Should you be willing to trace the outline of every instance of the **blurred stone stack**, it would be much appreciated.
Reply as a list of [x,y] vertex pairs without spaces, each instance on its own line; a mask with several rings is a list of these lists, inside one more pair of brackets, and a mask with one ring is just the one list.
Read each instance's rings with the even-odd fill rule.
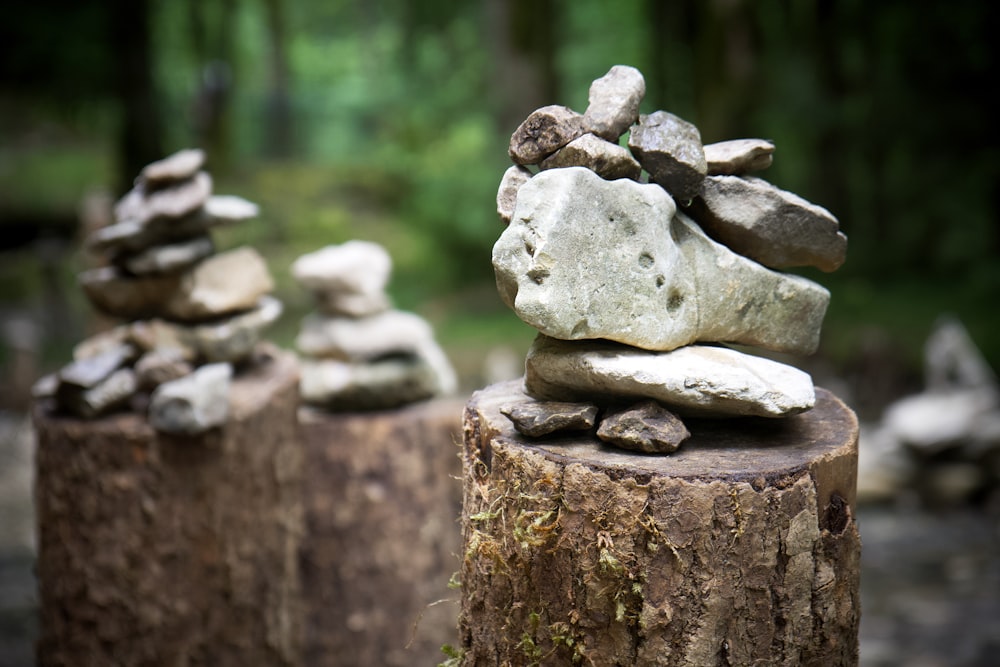
[[430,325],[418,315],[393,309],[385,290],[391,271],[391,258],[383,247],[372,242],[353,240],[340,245],[332,245],[299,257],[292,266],[293,277],[314,296],[318,312],[306,316],[295,345],[304,357],[302,361],[301,394],[305,402],[336,411],[388,409],[454,392],[456,387],[455,374],[447,358],[436,342]]
[[35,397],[52,402],[53,408],[90,419],[120,409],[147,411],[152,427],[166,433],[195,434],[224,424],[228,415],[228,392],[235,365],[251,359],[264,328],[275,321],[283,310],[280,302],[269,295],[274,285],[263,258],[249,246],[217,254],[211,235],[212,228],[242,222],[258,215],[258,206],[235,196],[212,196],[212,179],[203,169],[206,154],[200,150],[188,148],[147,166],[137,178],[134,187],[114,206],[115,223],[94,231],[85,241],[88,248],[107,259],[107,265],[80,273],[79,281],[87,297],[99,312],[128,321],[82,342],[74,349],[74,361],[36,385]]
[[[512,135],[508,154],[516,164],[504,173],[497,196],[497,211],[507,226],[492,250],[499,294],[523,321],[540,331],[526,359],[525,392],[536,400],[504,409],[520,432],[535,437],[561,429],[590,429],[600,420],[597,436],[613,445],[641,451],[671,452],[688,434],[676,414],[703,417],[759,416],[780,418],[810,409],[816,401],[811,377],[797,368],[720,345],[727,342],[798,355],[815,352],[829,298],[828,290],[803,278],[774,270],[794,266],[814,266],[829,272],[844,262],[847,241],[831,213],[749,174],[771,165],[774,144],[763,140],[737,140],[703,146],[697,127],[666,111],[638,115],[646,84],[641,73],[632,67],[616,66],[592,84],[585,114],[557,105],[535,110]],[[618,143],[628,131],[627,149]]]

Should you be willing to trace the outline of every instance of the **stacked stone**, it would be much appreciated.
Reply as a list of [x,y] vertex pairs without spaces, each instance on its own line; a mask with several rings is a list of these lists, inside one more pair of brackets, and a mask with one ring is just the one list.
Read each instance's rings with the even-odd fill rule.
[[456,388],[455,374],[446,356],[436,342],[430,325],[418,315],[394,309],[385,290],[391,273],[391,259],[384,247],[372,242],[353,240],[340,245],[332,245],[299,257],[292,266],[293,277],[314,296],[317,311],[305,317],[295,344],[302,355],[300,391],[305,402],[331,410],[342,411],[388,409],[454,392]]
[[[492,250],[499,294],[523,321],[540,331],[526,358],[525,392],[536,400],[504,409],[520,432],[536,437],[560,430],[598,428],[598,438],[630,450],[672,452],[688,434],[677,416],[716,417],[746,416],[783,417],[810,409],[816,401],[811,377],[796,368],[722,346],[730,342],[794,354],[814,353],[830,295],[827,290],[811,281],[774,270],[794,266],[814,266],[829,272],[843,263],[847,240],[831,213],[750,174],[771,165],[774,144],[753,138],[703,146],[698,128],[665,110],[642,116],[638,110],[645,93],[644,77],[634,67],[616,66],[592,84],[585,114],[560,106],[543,107],[530,114],[511,136],[509,154],[515,164],[504,173],[497,196],[497,212],[507,226]],[[627,130],[627,149],[618,143]]]
[[80,273],[79,282],[94,307],[104,314],[128,321],[82,342],[74,349],[74,361],[36,385],[35,397],[53,402],[52,408],[90,419],[120,409],[147,410],[151,426],[165,433],[196,434],[224,424],[228,416],[228,392],[235,365],[250,359],[265,327],[274,322],[282,312],[281,303],[270,295],[274,285],[263,258],[249,246],[217,254],[210,232],[215,227],[243,222],[258,215],[257,205],[235,196],[212,196],[212,178],[203,169],[206,154],[200,150],[187,148],[144,168],[131,190],[114,206],[115,222],[88,235],[86,246],[108,260],[106,265]]

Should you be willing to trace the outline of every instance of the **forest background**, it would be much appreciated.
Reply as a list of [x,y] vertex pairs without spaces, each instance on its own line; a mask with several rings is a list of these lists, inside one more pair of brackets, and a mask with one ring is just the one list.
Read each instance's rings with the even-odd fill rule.
[[415,2],[411,0],[35,0],[7,5],[0,27],[0,317],[4,325],[0,362],[8,370],[26,337],[35,348],[39,373],[65,363],[71,346],[93,328],[92,312],[74,283],[87,259],[79,247],[80,220],[124,193],[142,165],[188,145],[206,148],[216,192],[243,196],[262,205],[261,219],[220,233],[222,247],[251,243],[267,257],[287,313],[271,337],[290,347],[310,298],[292,282],[287,268],[301,253],[359,237],[385,244],[395,260],[391,292],[397,305],[429,317],[470,390],[488,378],[481,364],[498,347],[522,356],[534,333],[500,303],[493,282],[489,250],[502,229],[493,205],[510,134],[532,109],[558,103],[584,111],[590,82],[618,63],[639,67],[648,82],[642,113],[664,108],[699,126],[705,143],[743,137],[771,138],[778,148],[766,179],[834,212],[850,240],[847,264],[833,275],[802,271],[834,293],[818,356],[801,362],[822,378],[841,378],[851,401],[864,412],[920,386],[922,344],[938,317],[949,312],[963,321],[995,369],[1000,366],[1000,246],[996,80],[997,3],[834,0],[472,0],[465,2]]

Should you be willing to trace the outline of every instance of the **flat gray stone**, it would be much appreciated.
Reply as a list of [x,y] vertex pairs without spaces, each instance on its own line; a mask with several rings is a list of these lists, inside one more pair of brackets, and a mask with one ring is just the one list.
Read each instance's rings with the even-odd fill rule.
[[385,291],[364,293],[342,292],[332,292],[314,293],[317,310],[327,316],[340,317],[361,318],[381,313],[390,309],[393,301]]
[[677,211],[673,201],[661,187],[624,180],[606,181],[587,169],[576,167],[540,172],[521,188],[513,220],[500,236],[492,251],[499,295],[523,321],[549,336],[566,340],[608,339],[651,350],[670,350],[696,341],[740,343],[800,354],[815,352],[829,296],[828,290],[804,278],[777,273],[736,254],[707,237],[696,224]]
[[194,361],[198,358],[199,352],[188,339],[187,333],[190,327],[156,318],[135,321],[123,326],[127,331],[127,340],[144,353],[156,350],[172,350],[176,352],[184,359],[189,362]]
[[151,391],[161,384],[184,377],[193,371],[193,367],[184,357],[182,352],[173,348],[166,348],[145,353],[136,361],[134,368],[140,389]]
[[78,282],[93,306],[102,313],[124,319],[136,319],[155,316],[161,313],[167,299],[178,289],[181,277],[177,274],[131,276],[114,267],[108,266],[84,271],[78,274]]
[[305,402],[336,411],[390,409],[434,397],[438,391],[438,381],[432,368],[421,358],[413,356],[395,356],[368,363],[357,363],[328,359],[315,360],[303,359],[300,363],[301,371],[300,392]]
[[522,165],[515,165],[508,168],[503,175],[497,193],[496,202],[498,215],[504,224],[509,224],[516,202],[517,192],[521,186],[529,180],[533,175],[531,171]]
[[696,126],[666,111],[657,111],[651,114],[640,116],[639,123],[632,127],[628,142],[629,148],[653,181],[660,185],[674,197],[683,202],[690,200],[699,194],[702,182],[707,172],[707,165],[699,131]]
[[518,432],[529,437],[537,438],[563,431],[588,431],[594,427],[599,409],[596,405],[589,403],[576,403],[552,401],[528,401],[521,403],[501,407],[500,412],[509,418]]
[[214,253],[215,247],[211,237],[206,234],[179,242],[151,247],[136,254],[116,260],[130,272],[137,275],[175,273],[185,270],[198,262]]
[[265,261],[256,250],[247,245],[239,248],[211,256],[179,276],[178,286],[166,300],[160,313],[164,317],[185,322],[202,321],[229,315],[256,307],[259,299],[273,290],[274,285]]
[[682,442],[688,438],[690,434],[683,422],[674,414],[656,402],[650,400],[641,402],[627,408],[611,412],[603,418],[597,432],[597,437],[608,444],[627,450],[648,453],[671,453],[677,450]]
[[188,179],[171,184],[156,190],[148,191],[140,184],[125,194],[114,207],[115,216],[118,221],[133,220],[143,224],[158,218],[182,218],[195,212],[202,207],[209,198],[212,191],[212,178],[205,172],[201,171]]
[[161,218],[151,221],[126,220],[104,227],[89,235],[85,240],[85,247],[96,253],[106,253],[114,257],[138,253],[153,247],[182,241],[204,235],[209,227],[207,219],[196,214],[179,219]]
[[775,147],[773,143],[767,140],[759,139],[737,139],[705,145],[704,150],[708,175],[741,175],[751,172],[764,170],[772,164]]
[[305,288],[319,294],[341,294],[367,296],[380,296],[384,291],[390,277],[392,266],[391,258],[385,248],[376,243],[360,240],[352,240],[340,245],[330,245],[299,257],[292,265],[291,272],[296,281]]
[[721,347],[697,345],[686,346],[670,352],[650,352],[606,341],[569,342],[540,336],[533,342],[526,359],[525,391],[538,400],[616,402],[631,399],[653,399],[681,415],[714,417],[735,416],[781,417],[802,412],[813,407],[816,397],[810,376],[799,369],[770,360]]
[[105,380],[116,371],[132,361],[137,355],[137,351],[132,345],[125,343],[119,343],[90,356],[75,360],[62,368],[59,373],[60,381],[63,385],[67,385],[82,389],[93,388]]
[[583,126],[585,130],[609,141],[617,142],[619,138],[639,117],[639,107],[646,90],[644,77],[638,69],[629,66],[615,65],[603,76],[593,81],[589,90],[589,103],[583,118]]
[[206,225],[211,227],[231,225],[256,218],[259,214],[259,209],[258,205],[243,198],[232,195],[213,195],[206,200],[201,210],[194,214],[203,218]]
[[57,392],[57,402],[63,408],[83,418],[91,419],[113,411],[126,405],[139,388],[135,372],[130,368],[120,368],[93,386],[86,388],[70,385],[64,382],[60,386]]
[[583,134],[582,115],[564,106],[549,105],[532,112],[512,134],[509,146],[509,155],[514,162],[521,165],[537,164],[557,150]]
[[413,313],[395,310],[391,310],[361,318],[332,317],[315,314],[305,316],[299,335],[296,340],[296,347],[302,354],[319,358],[332,358],[350,361],[365,361],[396,353],[413,353],[428,341],[433,341],[433,329],[423,318]]
[[179,435],[196,435],[225,424],[229,415],[229,393],[233,369],[227,362],[201,366],[187,376],[161,384],[152,392],[149,405],[149,422],[152,427],[161,432]]
[[813,266],[828,272],[839,268],[846,258],[847,238],[839,229],[839,222],[829,211],[756,177],[710,176],[705,179],[700,196],[692,202],[690,213],[707,233],[736,252],[771,268],[782,268],[796,266]]
[[622,178],[638,180],[642,169],[640,165],[626,148],[600,138],[594,134],[587,133],[577,138],[542,161],[539,167],[544,170],[555,168],[578,166],[590,169],[606,180],[614,180]]
[[122,324],[94,334],[76,344],[73,349],[73,359],[79,361],[117,348],[123,344],[129,342],[129,325]]
[[204,165],[206,157],[204,151],[200,149],[183,149],[167,157],[149,164],[140,173],[138,181],[144,183],[152,188],[193,177]]

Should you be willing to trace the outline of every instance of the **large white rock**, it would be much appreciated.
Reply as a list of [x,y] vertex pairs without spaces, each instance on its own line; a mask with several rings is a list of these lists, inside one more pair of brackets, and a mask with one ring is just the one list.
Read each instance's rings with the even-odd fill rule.
[[651,350],[671,350],[697,341],[742,343],[792,353],[812,353],[818,344],[821,325],[829,299],[829,291],[807,279],[771,271],[711,240],[693,221],[677,211],[673,200],[661,187],[626,180],[606,181],[586,168],[574,167],[542,171],[520,187],[513,218],[492,249],[499,296],[522,320],[549,336],[565,340],[608,339]]
[[624,398],[654,399],[680,414],[694,416],[747,416],[780,417],[802,412],[815,406],[815,394],[811,378],[807,373],[790,366],[723,347],[694,345],[667,352],[650,352],[604,341],[570,342],[539,336],[532,344],[526,359],[525,391],[539,400],[619,402]]

